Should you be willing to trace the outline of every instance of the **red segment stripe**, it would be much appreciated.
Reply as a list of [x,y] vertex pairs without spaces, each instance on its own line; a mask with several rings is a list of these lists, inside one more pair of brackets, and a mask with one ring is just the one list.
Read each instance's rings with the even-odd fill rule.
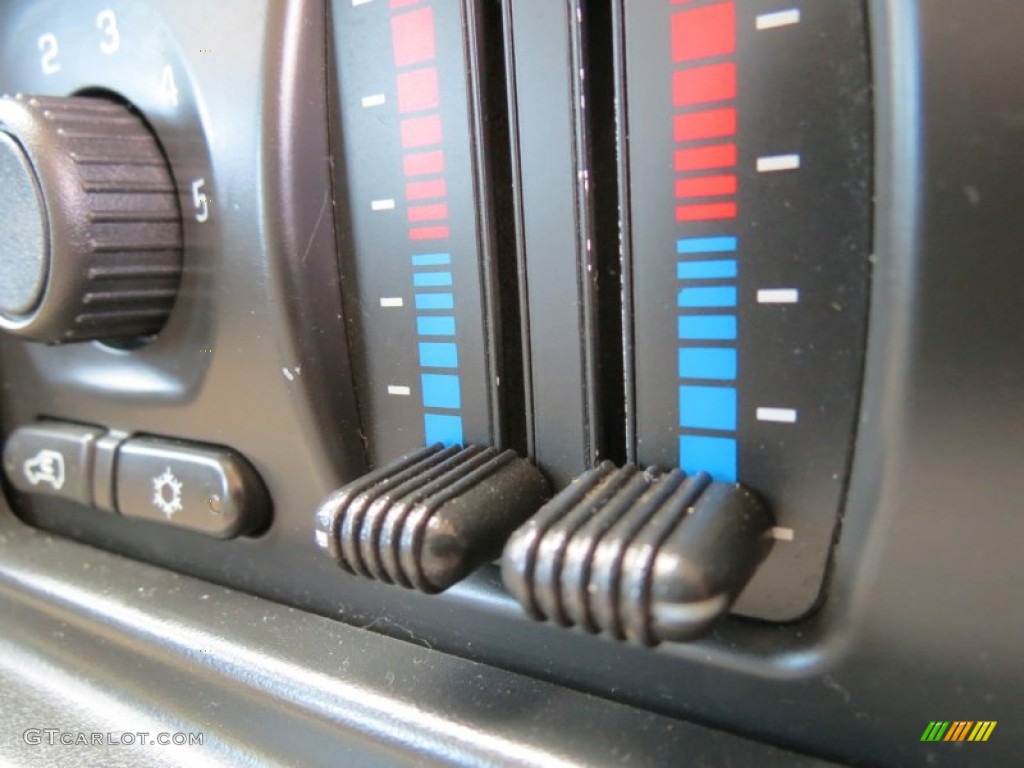
[[679,172],[717,168],[722,168],[735,166],[737,162],[737,150],[735,144],[730,143],[680,150],[676,150],[674,154],[674,169]]
[[723,196],[736,194],[738,188],[736,175],[722,175],[702,176],[684,179],[678,179],[675,183],[675,194],[677,198],[689,198]]
[[737,117],[735,108],[724,108],[720,109],[707,110],[674,116],[674,139],[678,142],[717,137],[722,137],[735,135],[737,128]]
[[676,63],[693,61],[706,58],[731,54],[736,51],[736,22],[735,5],[732,1],[673,13],[671,21],[672,58]]
[[400,130],[401,134],[401,141],[403,148],[413,148],[434,145],[442,142],[442,127],[440,115],[430,115],[424,117],[401,120]]
[[436,53],[433,8],[427,7],[422,9],[396,15],[391,19],[394,62],[396,67],[402,67],[434,60]]
[[443,151],[437,151],[414,153],[407,153],[403,158],[403,171],[406,176],[416,176],[440,174],[444,172],[445,164]]
[[406,184],[406,198],[409,200],[420,200],[442,198],[446,197],[446,183],[444,179],[440,179],[430,181],[410,182]]
[[676,206],[676,221],[681,222],[732,219],[737,218],[737,205],[733,203],[721,203],[717,204],[691,205]]
[[713,65],[687,68],[673,73],[673,104],[678,107],[728,100],[736,97],[736,67],[734,63],[723,63]]
[[436,221],[448,219],[448,205],[443,203],[441,204],[414,206],[410,207],[407,213],[408,221],[413,222]]
[[437,71],[436,67],[428,67],[397,75],[397,94],[399,111],[404,113],[438,108],[439,104],[439,89]]
[[410,239],[415,241],[422,240],[444,239],[449,237],[450,231],[448,226],[439,226],[435,227],[430,227],[414,228],[410,229],[409,234]]

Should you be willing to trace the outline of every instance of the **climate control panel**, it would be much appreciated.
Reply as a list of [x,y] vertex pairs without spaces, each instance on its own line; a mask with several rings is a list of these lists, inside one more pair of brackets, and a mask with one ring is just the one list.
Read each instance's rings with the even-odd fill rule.
[[874,123],[866,12],[860,0],[549,1],[299,0],[205,6],[144,0],[94,3],[13,2],[0,13],[0,174],[3,178],[0,313],[5,486],[21,519],[37,527],[363,625],[394,616],[418,632],[477,635],[496,610],[503,616],[502,638],[548,643],[560,653],[613,638],[667,662],[721,632],[756,632],[810,617],[822,600],[855,446],[870,297]]

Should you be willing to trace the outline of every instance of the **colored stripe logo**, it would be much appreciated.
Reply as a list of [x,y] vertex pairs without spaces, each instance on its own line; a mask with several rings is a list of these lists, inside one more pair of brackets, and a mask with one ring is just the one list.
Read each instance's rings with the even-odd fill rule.
[[988,741],[998,721],[930,721],[920,739],[921,742],[984,742]]

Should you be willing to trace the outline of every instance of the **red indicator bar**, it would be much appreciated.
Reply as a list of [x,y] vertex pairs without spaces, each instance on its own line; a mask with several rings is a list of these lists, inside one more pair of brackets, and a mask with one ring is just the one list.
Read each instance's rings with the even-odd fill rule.
[[731,175],[725,175],[703,176],[676,180],[675,185],[675,194],[677,198],[692,198],[731,195],[737,193],[737,176]]
[[421,200],[442,198],[446,197],[446,182],[442,179],[429,181],[413,182],[406,183],[405,191],[407,200]]
[[707,110],[674,116],[674,139],[678,142],[717,137],[723,137],[735,135],[737,128],[737,117],[735,108],[722,108],[724,109]]
[[736,49],[736,30],[735,5],[732,1],[674,13],[671,20],[672,60],[677,63],[686,62],[734,53]]
[[412,228],[409,232],[410,239],[418,241],[421,240],[444,239],[449,237],[450,232],[448,226],[439,226],[435,227]]
[[673,73],[673,102],[676,107],[680,107],[728,100],[736,97],[736,67],[732,62],[713,65],[688,68]]
[[677,172],[729,167],[735,166],[737,162],[737,152],[736,145],[731,143],[707,146],[692,149],[676,150],[674,154],[674,167]]
[[407,214],[409,222],[415,222],[436,221],[448,219],[448,205],[443,203],[441,204],[414,206],[409,208]]
[[394,16],[391,21],[394,61],[397,68],[434,60],[436,54],[433,9],[428,7],[422,9]]
[[406,176],[416,176],[440,174],[444,172],[445,164],[443,151],[437,151],[406,154],[403,158],[403,171]]
[[401,121],[400,129],[401,133],[401,141],[403,148],[413,148],[434,145],[442,142],[442,127],[440,115],[430,115],[419,118],[411,118]]
[[414,5],[422,1],[420,0],[390,0],[390,9],[396,9],[409,6]]
[[429,67],[397,75],[397,94],[399,111],[403,113],[437,108],[439,104],[439,91],[436,67]]
[[737,218],[737,205],[733,203],[721,203],[717,204],[676,206],[676,221],[681,222],[732,219]]

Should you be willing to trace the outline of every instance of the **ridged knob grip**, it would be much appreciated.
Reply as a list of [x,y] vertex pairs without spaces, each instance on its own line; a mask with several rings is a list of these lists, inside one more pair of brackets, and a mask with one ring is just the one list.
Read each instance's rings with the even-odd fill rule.
[[149,336],[163,328],[176,298],[182,270],[182,223],[175,184],[160,145],[141,118],[126,106],[103,98],[17,96],[0,98],[0,278],[0,329],[27,339],[53,344],[94,339],[119,339]]

